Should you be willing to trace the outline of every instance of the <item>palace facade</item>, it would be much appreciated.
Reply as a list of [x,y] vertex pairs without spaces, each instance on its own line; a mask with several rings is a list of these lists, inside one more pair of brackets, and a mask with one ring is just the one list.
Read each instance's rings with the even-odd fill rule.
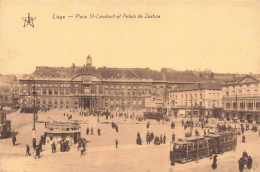
[[259,123],[260,119],[260,86],[259,79],[256,78],[252,76],[247,75],[247,76],[240,78],[237,79],[231,82],[224,83],[222,86],[223,102],[223,118],[229,120],[238,120],[242,122],[246,122]]
[[[168,102],[168,93],[178,86],[201,82],[201,80],[190,71],[175,71],[167,69],[163,69],[160,71],[152,70],[148,68],[110,68],[104,67],[96,69],[92,64],[92,59],[89,55],[86,60],[86,65],[82,66],[75,66],[74,64],[70,67],[52,67],[40,66],[31,74],[20,80],[20,103],[22,107],[34,107],[34,99],[37,108],[62,109],[88,109],[93,112],[93,111],[106,108],[113,112],[115,110],[120,111],[137,111],[151,109],[161,110],[167,106]],[[35,97],[33,95],[35,89]]]

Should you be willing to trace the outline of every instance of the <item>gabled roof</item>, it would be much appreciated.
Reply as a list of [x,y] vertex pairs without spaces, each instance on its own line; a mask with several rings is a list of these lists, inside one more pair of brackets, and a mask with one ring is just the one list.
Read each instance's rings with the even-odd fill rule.
[[232,85],[243,84],[258,83],[259,83],[259,80],[256,78],[250,75],[247,75],[243,77],[238,77],[231,81],[225,83],[222,85]]

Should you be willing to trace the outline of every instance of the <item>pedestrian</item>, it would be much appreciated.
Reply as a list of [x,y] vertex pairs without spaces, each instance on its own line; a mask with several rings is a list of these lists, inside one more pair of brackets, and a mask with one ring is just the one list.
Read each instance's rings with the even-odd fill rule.
[[247,168],[250,169],[251,169],[252,165],[252,161],[253,161],[251,157],[251,156],[248,157]]
[[238,162],[239,164],[239,168],[240,172],[243,172],[244,166],[244,159],[241,157]]
[[40,158],[40,149],[38,145],[36,148],[36,153],[35,158],[36,160],[36,157]]
[[149,143],[149,135],[150,135],[148,130],[146,137],[146,141],[148,145]]
[[116,128],[116,132],[119,132],[118,127],[118,126],[117,124],[115,130]]
[[12,138],[13,146],[17,145],[15,144],[16,140],[16,137],[13,133]]
[[54,141],[51,145],[52,149],[52,153],[56,153],[56,146]]
[[89,127],[87,127],[86,132],[87,136],[89,133]]
[[217,167],[217,155],[214,155],[212,167],[212,169],[216,169]]
[[98,136],[100,136],[101,132],[100,128],[98,128],[97,133],[98,131]]
[[36,148],[36,138],[33,138],[33,147],[35,151]]
[[160,143],[163,143],[163,139],[161,134],[160,137]]
[[93,135],[93,127],[91,127],[91,135]]
[[116,138],[115,142],[116,150],[118,147],[118,140]]
[[172,137],[172,141],[175,141],[175,134],[173,132]]
[[30,155],[28,156],[32,155],[30,153],[30,148],[28,144],[26,144],[26,155]]
[[166,135],[164,133],[163,140],[164,144],[166,144]]
[[245,143],[245,136],[243,134],[242,138],[242,142]]

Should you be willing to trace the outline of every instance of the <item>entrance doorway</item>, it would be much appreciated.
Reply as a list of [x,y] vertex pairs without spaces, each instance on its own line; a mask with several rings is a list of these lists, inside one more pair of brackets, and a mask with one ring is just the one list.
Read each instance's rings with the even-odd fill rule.
[[82,98],[82,107],[83,109],[87,109],[91,110],[91,105],[92,101],[91,98]]

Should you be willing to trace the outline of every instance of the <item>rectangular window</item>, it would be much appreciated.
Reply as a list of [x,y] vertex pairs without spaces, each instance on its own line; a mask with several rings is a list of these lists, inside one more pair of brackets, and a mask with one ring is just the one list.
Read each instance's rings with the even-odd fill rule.
[[60,94],[63,95],[64,95],[64,89],[60,89]]
[[54,89],[54,94],[57,95],[58,93],[58,89]]
[[256,109],[259,110],[260,108],[260,102],[256,102]]
[[230,104],[232,103],[227,102],[226,104],[226,108],[229,109],[230,109],[231,105]]
[[245,109],[245,102],[240,102],[240,109]]
[[226,95],[229,96],[229,92],[227,91],[226,90]]
[[52,89],[49,89],[49,95],[52,95]]
[[46,95],[47,93],[46,89],[43,89],[43,95]]
[[70,94],[69,93],[69,89],[66,89],[65,92],[66,95]]
[[53,104],[52,103],[52,99],[49,99],[49,105]]
[[44,98],[43,100],[43,104],[45,105],[46,104],[46,100]]
[[234,109],[237,108],[237,103],[235,102],[234,101],[233,106]]
[[63,100],[61,98],[60,103],[62,106],[63,104]]
[[248,102],[247,105],[248,109],[252,110],[253,108],[253,102]]
[[58,103],[56,99],[54,99],[56,100],[54,101],[56,106]]

